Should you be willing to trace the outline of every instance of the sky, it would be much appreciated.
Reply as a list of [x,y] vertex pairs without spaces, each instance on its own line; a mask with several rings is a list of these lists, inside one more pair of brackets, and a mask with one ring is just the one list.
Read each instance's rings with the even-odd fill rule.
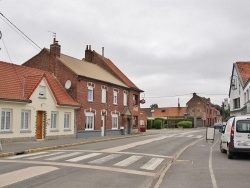
[[[54,33],[61,46],[61,53],[80,59],[84,58],[85,45],[91,45],[92,49],[101,55],[104,46],[104,56],[108,58],[139,88],[145,92],[140,95],[147,101],[141,107],[149,107],[153,104],[158,104],[159,107],[176,107],[179,100],[180,106],[185,107],[187,101],[191,99],[194,92],[203,97],[210,98],[213,104],[221,105],[228,96],[233,63],[240,61],[250,61],[250,0],[232,0],[41,0],[37,1],[31,0],[0,0],[0,30],[2,34],[0,41],[0,60],[20,65],[40,52],[41,48],[48,48],[53,41]],[[32,42],[22,35],[20,31],[33,41]],[[10,24],[9,21],[14,24],[17,28]]]

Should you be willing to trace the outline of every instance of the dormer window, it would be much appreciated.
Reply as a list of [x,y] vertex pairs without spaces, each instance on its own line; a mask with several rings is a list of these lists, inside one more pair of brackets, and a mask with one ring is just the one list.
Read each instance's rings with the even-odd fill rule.
[[39,86],[39,98],[46,98],[46,87],[44,86]]

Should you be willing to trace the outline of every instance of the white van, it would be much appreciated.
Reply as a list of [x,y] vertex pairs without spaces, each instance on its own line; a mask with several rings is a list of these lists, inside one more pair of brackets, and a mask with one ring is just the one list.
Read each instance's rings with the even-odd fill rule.
[[232,159],[233,158],[235,153],[239,153],[243,152],[246,153],[250,153],[250,116],[241,116],[237,117],[233,117],[228,120],[225,126],[223,126],[221,138],[220,149],[222,153],[227,153],[228,159]]

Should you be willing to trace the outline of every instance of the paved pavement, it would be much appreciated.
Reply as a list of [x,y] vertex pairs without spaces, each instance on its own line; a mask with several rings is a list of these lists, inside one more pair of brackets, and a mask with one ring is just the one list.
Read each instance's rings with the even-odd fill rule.
[[46,150],[60,148],[79,145],[91,143],[101,142],[111,140],[120,139],[138,136],[142,136],[145,135],[150,134],[150,131],[146,132],[140,133],[135,133],[127,135],[109,136],[100,137],[82,138],[72,138],[53,140],[32,141],[22,142],[13,142],[1,143],[0,141],[0,157],[3,157],[15,155],[29,153]]

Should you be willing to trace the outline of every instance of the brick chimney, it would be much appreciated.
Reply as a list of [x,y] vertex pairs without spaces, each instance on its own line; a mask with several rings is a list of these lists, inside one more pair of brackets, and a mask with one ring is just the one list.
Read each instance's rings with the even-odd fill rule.
[[85,61],[92,62],[93,58],[93,51],[91,49],[91,45],[87,45],[86,47],[85,54]]
[[57,42],[55,38],[54,39],[53,44],[50,45],[50,54],[54,55],[56,57],[60,57],[61,50],[61,46],[58,44],[58,40]]

